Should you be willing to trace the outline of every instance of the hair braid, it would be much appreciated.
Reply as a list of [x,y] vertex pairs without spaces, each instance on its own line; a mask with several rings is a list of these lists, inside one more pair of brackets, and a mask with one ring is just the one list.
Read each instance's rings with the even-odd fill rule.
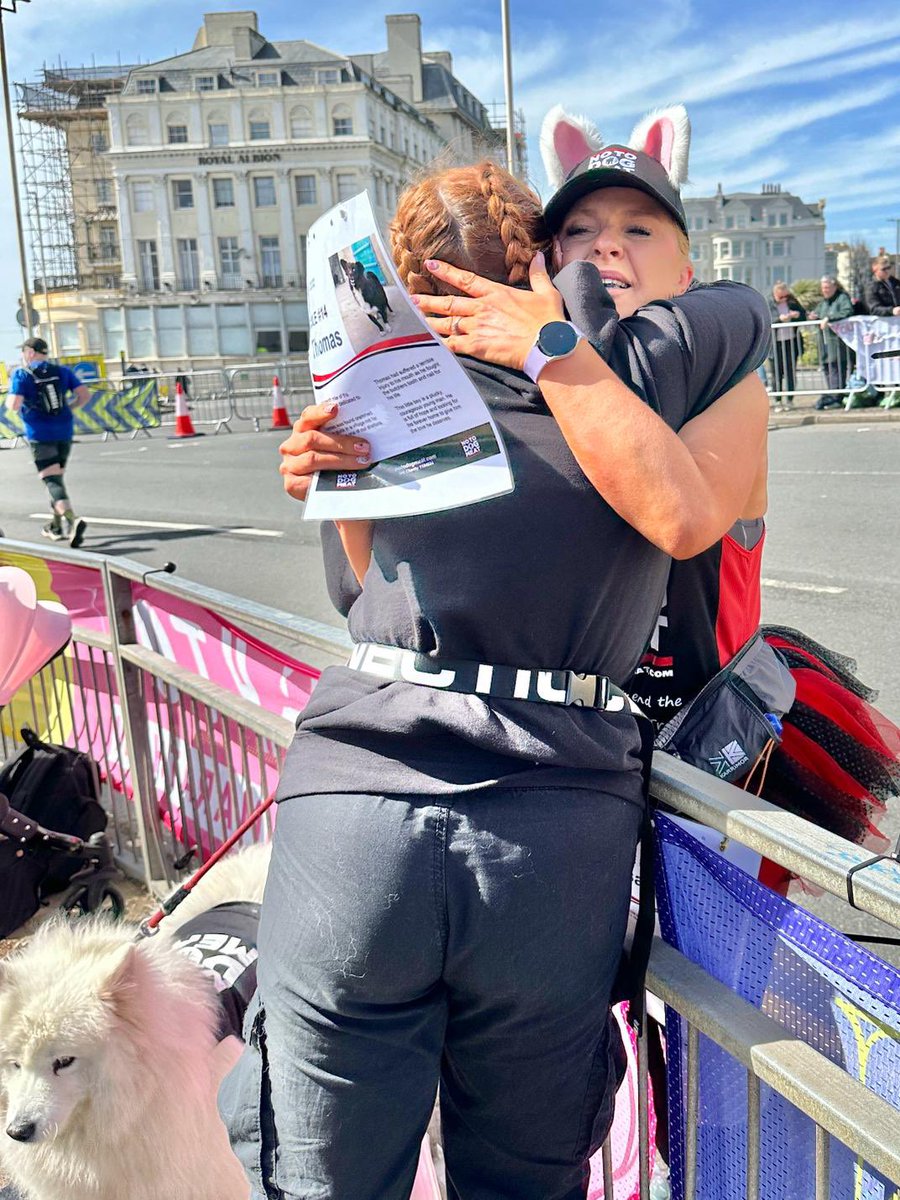
[[[510,193],[506,172],[502,173],[493,162],[487,161],[482,169],[480,182],[482,194],[486,202],[489,215],[496,225],[505,250],[504,256],[509,284],[515,285],[528,279],[528,267],[537,249],[534,230],[529,231],[521,204]],[[529,191],[528,196],[538,202]]]
[[400,277],[410,292],[441,294],[456,292],[426,272],[423,265],[427,258],[437,258],[501,283],[518,284],[527,279],[528,266],[536,250],[548,244],[537,195],[498,165],[486,160],[475,166],[445,168],[424,177],[407,188],[401,196],[390,229],[391,250]]

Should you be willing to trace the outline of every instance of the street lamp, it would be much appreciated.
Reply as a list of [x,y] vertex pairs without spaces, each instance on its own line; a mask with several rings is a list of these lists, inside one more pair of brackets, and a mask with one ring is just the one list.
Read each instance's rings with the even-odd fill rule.
[[511,55],[509,9],[509,0],[501,0],[501,30],[502,36],[505,91],[507,151],[507,168],[511,175],[516,173],[515,152],[515,141]]
[[31,291],[29,284],[28,271],[20,202],[13,127],[11,100],[3,18],[4,13],[16,14],[18,3],[29,3],[31,0],[0,0],[0,65],[6,113],[7,136],[14,211],[17,231],[23,298],[22,312],[23,318],[22,323],[30,335],[33,330],[32,315],[33,311]]

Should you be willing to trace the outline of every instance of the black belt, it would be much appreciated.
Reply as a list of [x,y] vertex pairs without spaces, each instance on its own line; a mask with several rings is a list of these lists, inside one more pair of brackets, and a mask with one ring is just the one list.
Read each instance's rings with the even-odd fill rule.
[[445,658],[435,659],[415,651],[373,643],[360,643],[355,645],[348,664],[351,669],[391,681],[402,681],[441,690],[507,700],[525,700],[565,706],[587,707],[610,712],[627,710],[640,716],[640,710],[627,694],[602,675],[577,673],[572,671],[527,669]]

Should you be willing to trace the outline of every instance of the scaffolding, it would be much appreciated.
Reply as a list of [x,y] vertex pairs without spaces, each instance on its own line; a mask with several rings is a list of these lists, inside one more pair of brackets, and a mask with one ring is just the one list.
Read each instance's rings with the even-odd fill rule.
[[15,84],[21,166],[21,204],[31,246],[35,294],[64,290],[98,290],[118,287],[121,269],[117,213],[113,177],[106,155],[109,144],[107,97],[120,92],[132,67],[120,65],[113,67],[45,67],[37,80]]
[[[517,177],[525,181],[529,181],[525,114],[522,108],[514,108],[514,120],[513,124],[515,155],[515,161],[513,172]],[[506,117],[506,103],[499,101],[492,101],[485,106],[488,112],[489,122],[493,129],[503,134],[504,140],[503,144],[505,157]]]

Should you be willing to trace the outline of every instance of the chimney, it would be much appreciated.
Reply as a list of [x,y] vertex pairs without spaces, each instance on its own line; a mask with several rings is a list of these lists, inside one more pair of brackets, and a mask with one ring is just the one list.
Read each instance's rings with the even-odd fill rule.
[[397,14],[385,16],[387,36],[387,66],[390,77],[406,77],[409,81],[408,89],[399,88],[392,83],[392,88],[402,95],[405,89],[409,93],[403,97],[415,105],[423,100],[422,77],[421,24],[419,14]]
[[196,36],[193,50],[214,46],[227,46],[233,48],[237,59],[250,59],[265,44],[265,40],[258,32],[258,18],[256,12],[249,10],[244,11],[205,13],[204,24]]

